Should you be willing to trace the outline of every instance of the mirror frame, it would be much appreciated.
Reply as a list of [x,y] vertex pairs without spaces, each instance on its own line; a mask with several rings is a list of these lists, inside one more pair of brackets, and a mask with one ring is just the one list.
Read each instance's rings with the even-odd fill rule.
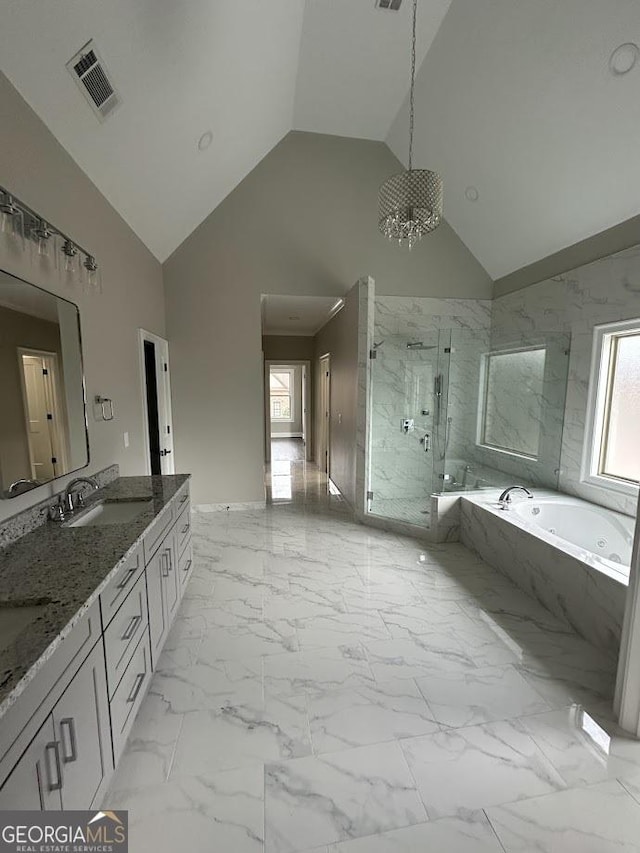
[[86,386],[81,319],[81,314],[79,306],[70,300],[24,279],[0,267],[0,273],[5,275],[16,281],[34,288],[54,298],[67,303],[75,308],[77,317],[78,331],[78,339],[80,354],[80,366],[82,377],[82,397],[84,412],[84,424],[87,459],[85,464],[36,485],[32,486],[14,494],[10,494],[4,490],[0,490],[0,499],[8,500],[20,497],[69,475],[85,469],[90,465],[91,457],[89,434],[88,412]]

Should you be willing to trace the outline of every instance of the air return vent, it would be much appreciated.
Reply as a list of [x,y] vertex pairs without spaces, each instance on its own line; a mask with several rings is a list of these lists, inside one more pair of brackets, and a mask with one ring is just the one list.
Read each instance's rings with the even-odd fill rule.
[[400,8],[402,0],[377,0],[376,5],[380,9],[392,11],[398,11]]
[[76,81],[80,89],[96,114],[101,120],[106,118],[121,101],[113,86],[106,71],[104,64],[91,40],[66,64],[67,68]]

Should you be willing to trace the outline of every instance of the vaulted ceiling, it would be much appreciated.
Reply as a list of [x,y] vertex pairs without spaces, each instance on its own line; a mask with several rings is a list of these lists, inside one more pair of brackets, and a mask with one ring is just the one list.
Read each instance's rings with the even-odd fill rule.
[[[226,196],[291,128],[386,141],[399,159],[406,163],[408,64],[411,2],[404,0],[399,13],[376,10],[374,0],[105,0],[4,0],[0,9],[0,64],[3,71],[63,145],[156,256],[163,261]],[[437,169],[445,179],[445,216],[494,279],[640,213],[640,62],[628,75],[611,74],[608,57],[622,42],[640,42],[640,3],[630,0],[419,0],[418,67],[415,166]],[[64,64],[92,37],[123,101],[104,123],[93,114]],[[211,146],[200,152],[197,142],[207,130],[212,134]]]

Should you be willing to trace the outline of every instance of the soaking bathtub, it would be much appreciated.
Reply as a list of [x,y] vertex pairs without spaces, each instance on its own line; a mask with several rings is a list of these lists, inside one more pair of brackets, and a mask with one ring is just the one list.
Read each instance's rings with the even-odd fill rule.
[[613,654],[619,650],[635,524],[634,519],[573,497],[552,492],[540,492],[531,499],[515,494],[510,508],[504,511],[497,502],[497,495],[466,495],[461,498],[461,540],[544,605],[550,611],[595,645]]

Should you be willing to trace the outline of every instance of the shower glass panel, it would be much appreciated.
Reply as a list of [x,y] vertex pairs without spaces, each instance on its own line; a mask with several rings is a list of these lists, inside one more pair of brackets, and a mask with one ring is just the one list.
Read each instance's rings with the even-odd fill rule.
[[504,331],[453,329],[451,333],[451,342],[447,420],[449,430],[442,475],[435,484],[434,490],[451,492],[503,487],[516,483],[558,489],[571,335],[564,333],[514,334]]
[[371,384],[369,489],[368,510],[372,514],[423,527],[429,527],[430,498],[444,474],[447,436],[447,399],[450,331],[427,330],[410,339],[405,335],[387,335],[385,340],[375,342],[371,364]]

